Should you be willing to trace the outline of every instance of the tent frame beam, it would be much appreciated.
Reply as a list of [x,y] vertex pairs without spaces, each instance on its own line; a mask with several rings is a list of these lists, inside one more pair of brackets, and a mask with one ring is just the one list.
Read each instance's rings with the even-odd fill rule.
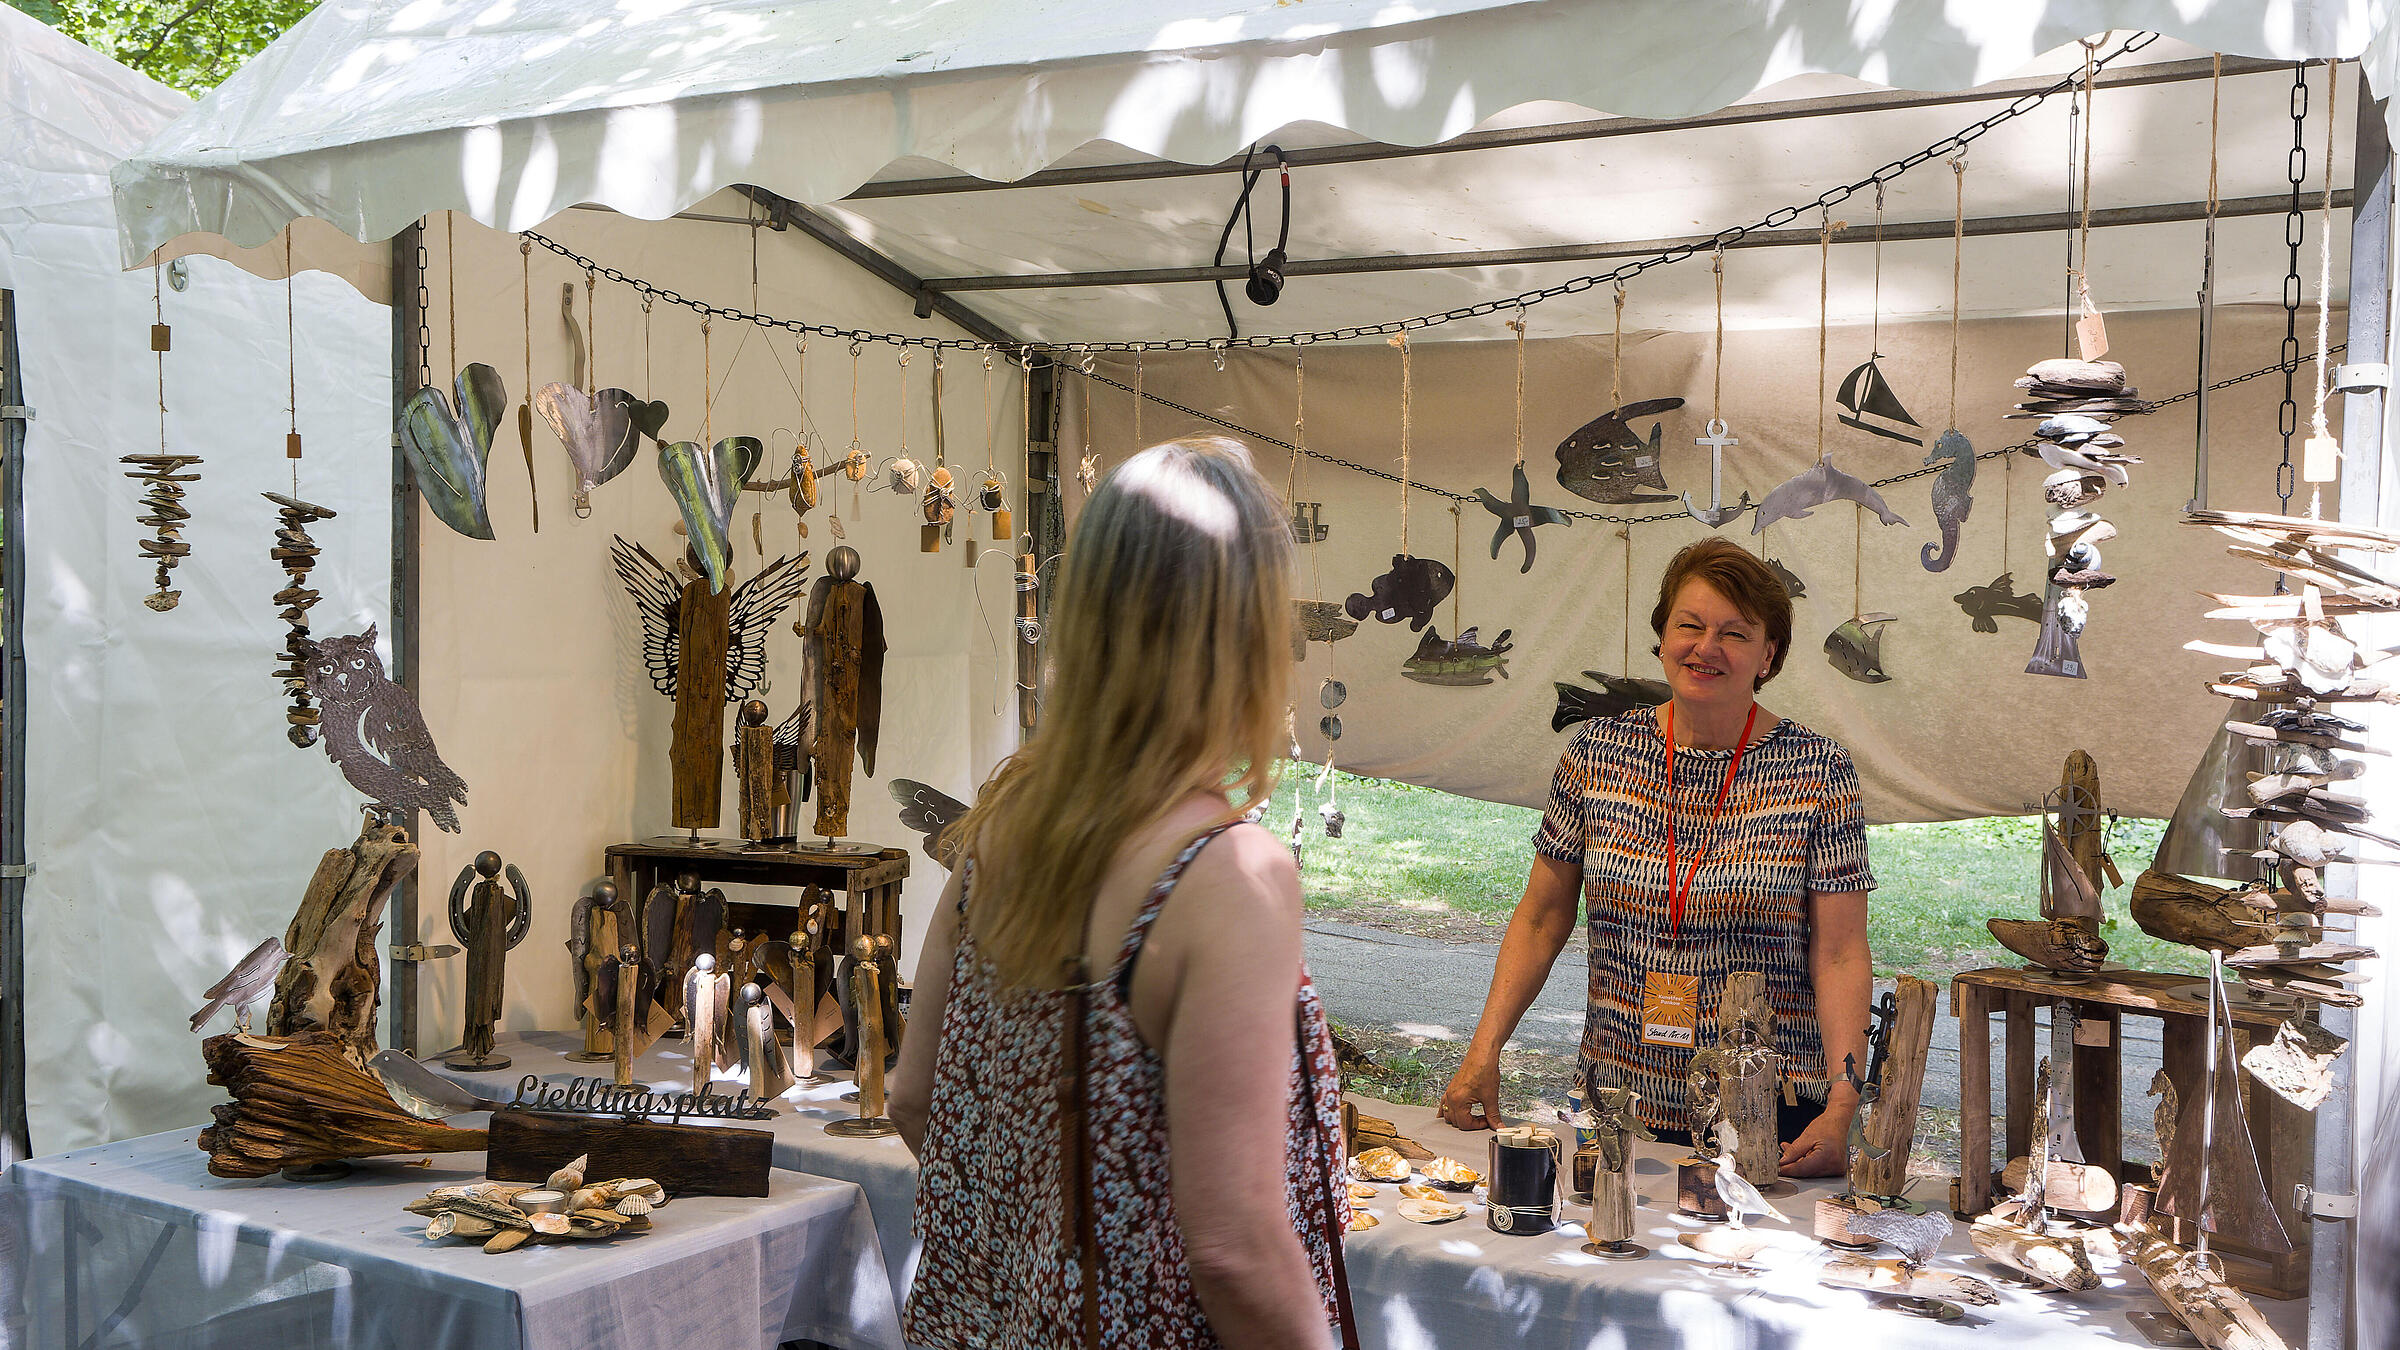
[[765,189],[743,183],[736,190],[768,209],[768,219],[762,223],[776,229],[795,228],[911,297],[918,319],[940,315],[980,341],[1008,348],[1023,348],[1023,341],[964,304],[943,295],[893,259],[862,241],[831,219]]
[[[1290,277],[1549,264],[1644,256],[1679,249],[1706,249],[1714,236],[1686,236],[1612,243],[1554,245],[1515,249],[1291,260],[1283,270]],[[922,278],[915,285],[940,296],[958,292],[1132,286],[1244,280],[1247,267],[1228,265],[1060,273],[1036,273]],[[2184,202],[2094,210],[2089,222],[2094,228],[2149,225],[2203,220],[2209,212],[2205,202]],[[2079,227],[2080,216],[2063,211],[1968,219],[1963,230],[1970,237],[2063,232]],[[1753,231],[1726,246],[1731,249],[1820,245],[1817,228]],[[1886,223],[1881,231],[1884,243],[1951,238],[1954,222],[1947,220]],[[2288,208],[2288,196],[2270,195],[2222,200],[2216,213],[2220,218],[2283,214]],[[1872,238],[1866,231],[1853,231],[1836,244],[1864,244]],[[2336,193],[2336,206],[2349,207],[2349,192]]]
[[[1739,104],[1690,117],[1666,119],[1612,117],[1528,127],[1475,131],[1421,147],[1375,143],[1285,150],[1284,158],[1293,167],[1347,164],[1862,113],[1944,107],[2013,99],[2051,88],[2061,75],[2018,78],[1956,91],[1875,90],[1805,99]],[[949,175],[865,183],[841,200],[847,201],[1144,181],[1237,173],[1244,167],[1241,156],[1200,166],[1169,161],[1042,170],[1012,181]],[[2208,79],[2214,74],[2211,59],[2200,58],[2101,71],[2095,79],[2096,88],[2126,88]],[[2270,73],[2289,78],[2290,61],[2228,56],[2222,70],[2227,77]]]

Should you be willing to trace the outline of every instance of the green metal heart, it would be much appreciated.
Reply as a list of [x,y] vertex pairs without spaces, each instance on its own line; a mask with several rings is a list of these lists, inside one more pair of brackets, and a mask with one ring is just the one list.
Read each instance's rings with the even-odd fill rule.
[[440,389],[430,386],[418,389],[403,406],[398,429],[401,447],[427,505],[441,521],[464,536],[486,540],[495,538],[485,499],[486,464],[495,433],[509,400],[499,373],[489,365],[474,362],[456,374],[456,411]]
[[724,589],[731,553],[728,530],[742,486],[763,459],[764,445],[757,437],[735,436],[721,439],[705,449],[697,442],[682,441],[661,445],[659,453],[660,474],[680,508],[691,547],[709,581],[712,593]]

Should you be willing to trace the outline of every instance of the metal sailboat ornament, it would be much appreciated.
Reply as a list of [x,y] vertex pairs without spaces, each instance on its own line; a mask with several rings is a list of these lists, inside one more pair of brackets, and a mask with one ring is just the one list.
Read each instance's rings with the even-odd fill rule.
[[1847,374],[1835,395],[1835,400],[1845,410],[1836,418],[1841,424],[1912,445],[1922,445],[1921,425],[1908,413],[1877,364],[1881,357],[1879,352]]

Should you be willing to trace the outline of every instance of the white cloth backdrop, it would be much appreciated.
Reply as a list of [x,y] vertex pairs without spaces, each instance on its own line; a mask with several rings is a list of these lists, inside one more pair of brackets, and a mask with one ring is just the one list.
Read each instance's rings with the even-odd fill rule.
[[[39,414],[28,428],[25,481],[25,616],[27,749],[26,1026],[31,1141],[42,1152],[191,1124],[214,1098],[185,1022],[206,987],[262,937],[281,934],[322,850],[355,836],[353,798],[322,753],[286,741],[281,687],[270,675],[285,632],[271,600],[286,578],[267,556],[277,518],[260,491],[287,491],[285,291],[213,258],[190,259],[188,288],[162,297],[175,348],[166,358],[169,448],[206,457],[186,498],[192,553],[173,576],[183,601],[166,614],[143,606],[154,576],[137,552],[140,484],[124,478],[118,456],[158,449],[150,272],[118,272],[107,167],[188,107],[184,97],[103,59],[14,10],[0,9],[0,282],[15,291],[26,397]],[[312,576],[317,634],[353,631],[385,614],[389,547],[389,317],[340,280],[309,272],[296,279],[302,496],[342,513],[312,531],[324,551]]]

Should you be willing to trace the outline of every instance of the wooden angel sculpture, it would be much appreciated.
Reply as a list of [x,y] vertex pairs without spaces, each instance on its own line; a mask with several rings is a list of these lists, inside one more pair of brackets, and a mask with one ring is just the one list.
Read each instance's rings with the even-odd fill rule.
[[727,1024],[732,986],[730,977],[718,971],[713,953],[698,953],[684,981],[684,1007],[688,1027],[693,1093],[705,1092],[712,1075],[734,1043]]
[[685,914],[702,899],[696,875],[685,871],[670,882],[662,879],[643,900],[639,917],[640,949],[643,959],[653,967],[661,982],[659,994],[673,1012],[680,1007],[681,977],[691,954],[687,949],[678,961],[677,950],[683,939]]
[[595,994],[602,964],[622,946],[632,941],[636,932],[631,898],[620,895],[615,883],[603,880],[595,885],[590,894],[578,898],[572,909],[567,943],[576,983],[576,1005],[584,1027],[584,1044],[581,1050],[567,1052],[566,1059],[579,1062],[595,1062],[610,1059],[608,1020],[596,1011]]
[[812,587],[804,630],[809,718],[815,732],[807,750],[817,807],[814,831],[829,841],[847,834],[854,755],[869,777],[874,776],[882,697],[882,671],[886,647],[883,619],[871,585],[858,580],[859,555],[846,545],[829,551],[826,572]]
[[778,798],[783,780],[776,770],[777,730],[766,725],[770,710],[762,700],[752,699],[743,702],[731,752],[736,776],[741,834],[755,848],[767,848],[776,843],[783,814]]
[[376,649],[377,626],[371,625],[362,633],[304,643],[306,691],[321,705],[324,748],[351,786],[369,797],[379,815],[424,809],[442,830],[455,833],[461,828],[456,808],[467,800],[467,784],[441,760],[413,696],[405,687],[389,679]]
[[750,1094],[763,1106],[771,1106],[795,1085],[784,1056],[782,1045],[774,1033],[774,1009],[762,985],[754,981],[744,984],[734,999],[735,1030],[739,1038],[741,1058],[747,1072]]
[[468,1072],[509,1068],[510,1058],[493,1053],[495,1027],[503,1008],[506,952],[522,941],[530,925],[530,893],[523,873],[513,864],[506,864],[503,884],[503,862],[497,853],[486,849],[458,874],[448,900],[449,927],[466,951],[465,1007],[461,1047],[444,1061],[447,1067]]
[[809,557],[780,558],[729,591],[714,591],[689,550],[679,559],[681,578],[642,547],[618,537],[611,548],[615,569],[643,622],[643,662],[656,690],[676,702],[670,757],[673,778],[672,824],[698,838],[698,830],[719,825],[723,771],[717,757],[723,740],[725,705],[747,698],[765,676],[765,631],[799,594]]
[[1637,1116],[1640,1095],[1626,1086],[1599,1084],[1596,1070],[1587,1094],[1596,1150],[1585,1252],[1608,1259],[1632,1259],[1646,1254],[1648,1249],[1631,1241],[1635,1231],[1632,1141],[1655,1139]]
[[835,1120],[826,1125],[827,1133],[843,1137],[883,1137],[897,1132],[897,1127],[885,1114],[885,1025],[883,1015],[885,997],[875,938],[861,933],[852,943],[850,953],[854,971],[853,997],[862,1027],[862,1039],[857,1060],[859,1115]]
[[[677,926],[671,954],[671,969],[677,972],[689,971],[700,954],[718,953],[726,921],[728,903],[723,889],[712,887],[682,900],[678,906],[676,920]],[[688,1017],[688,1009],[678,1006],[679,1013]]]
[[655,971],[644,962],[635,946],[627,944],[602,965],[594,996],[597,1011],[610,1026],[616,1086],[633,1085],[632,1062],[648,1049],[667,1019],[655,1006],[659,983]]
[[814,1083],[825,1081],[816,1064],[817,1008],[824,982],[824,951],[834,918],[831,903],[821,897],[804,909],[800,928],[796,929],[789,943],[790,987],[794,1008],[793,1052],[795,1072],[803,1082]]

